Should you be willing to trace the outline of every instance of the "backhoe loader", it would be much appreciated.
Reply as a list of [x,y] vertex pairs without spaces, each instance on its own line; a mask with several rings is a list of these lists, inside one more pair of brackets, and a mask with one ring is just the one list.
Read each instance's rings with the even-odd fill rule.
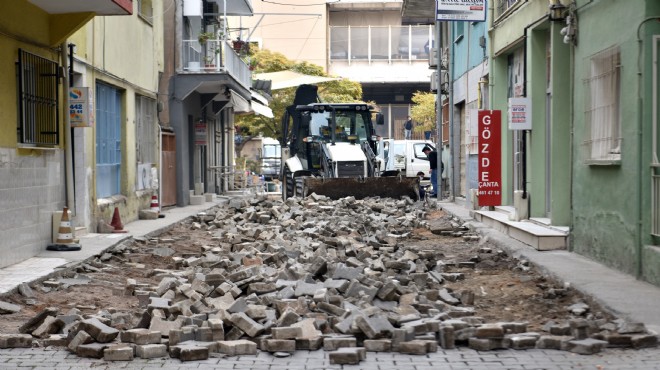
[[[282,165],[281,174],[283,199],[294,196],[305,197],[313,193],[327,196],[334,199],[350,196],[360,199],[372,196],[399,198],[407,196],[417,200],[418,190],[418,179],[401,176],[381,177],[379,171],[379,159],[375,154],[377,138],[372,122],[373,108],[365,103],[321,103],[317,93],[317,87],[313,85],[301,85],[297,90],[293,104],[287,108],[282,119]],[[382,123],[382,115],[376,114],[376,122]]]

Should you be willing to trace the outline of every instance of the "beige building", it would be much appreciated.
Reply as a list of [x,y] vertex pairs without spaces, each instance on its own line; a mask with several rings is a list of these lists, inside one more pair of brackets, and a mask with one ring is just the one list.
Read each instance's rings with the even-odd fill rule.
[[[402,1],[356,0],[310,4],[303,0],[291,0],[284,5],[272,2],[255,2],[254,7],[254,17],[243,17],[232,19],[232,37],[255,42],[262,48],[281,53],[294,61],[307,61],[324,67],[330,75],[347,78],[362,83],[364,101],[374,101],[384,114],[386,125],[379,128],[378,134],[386,137],[403,138],[403,125],[409,113],[413,93],[417,91],[428,91],[430,87],[429,50],[433,37],[433,28],[427,21],[401,17]],[[416,138],[421,138],[422,133],[415,133]]]

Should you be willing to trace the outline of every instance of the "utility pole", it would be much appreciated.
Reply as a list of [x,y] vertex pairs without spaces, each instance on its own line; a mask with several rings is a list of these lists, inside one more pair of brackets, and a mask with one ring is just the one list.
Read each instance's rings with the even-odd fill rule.
[[438,171],[440,173],[435,175],[439,185],[439,189],[433,189],[437,192],[436,196],[441,200],[444,193],[444,187],[442,179],[443,172],[442,167],[443,138],[442,121],[442,76],[441,78],[442,70],[442,26],[440,21],[436,19],[435,25],[436,29],[436,39],[435,46],[437,51],[436,56],[437,57],[436,64],[437,89],[436,104],[437,108],[436,127],[438,142],[436,143],[437,159],[436,173]]

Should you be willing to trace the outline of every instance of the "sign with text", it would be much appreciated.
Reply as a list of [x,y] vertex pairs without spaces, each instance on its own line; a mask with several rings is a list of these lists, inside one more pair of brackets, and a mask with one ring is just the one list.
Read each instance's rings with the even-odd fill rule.
[[479,147],[478,186],[478,206],[494,206],[501,205],[501,198],[502,194],[501,183],[501,110],[478,110]]
[[90,94],[90,87],[69,87],[69,115],[71,127],[93,127],[93,103]]
[[436,21],[485,21],[486,17],[486,0],[436,0]]
[[532,128],[530,103],[528,98],[509,98],[508,112],[509,120],[509,130],[531,130]]
[[195,145],[207,145],[207,126],[205,122],[199,122],[194,125],[195,129]]

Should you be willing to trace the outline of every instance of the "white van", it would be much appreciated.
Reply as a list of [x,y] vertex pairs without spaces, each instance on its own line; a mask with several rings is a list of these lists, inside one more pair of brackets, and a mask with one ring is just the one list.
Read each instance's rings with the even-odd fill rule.
[[427,179],[429,176],[430,164],[426,155],[422,151],[426,145],[435,150],[435,144],[430,141],[424,140],[405,140],[381,139],[378,143],[378,148],[377,156],[379,159],[381,173],[391,174],[396,171],[407,177],[416,177],[418,172],[423,172]]

